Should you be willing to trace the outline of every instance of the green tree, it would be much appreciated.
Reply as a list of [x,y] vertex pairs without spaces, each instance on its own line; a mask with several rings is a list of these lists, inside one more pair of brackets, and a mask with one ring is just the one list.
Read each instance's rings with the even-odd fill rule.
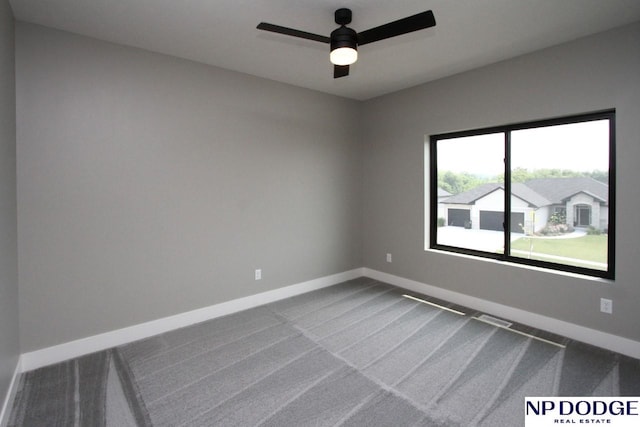
[[[438,171],[438,186],[452,194],[458,194],[469,190],[485,183],[494,182],[504,182],[504,173],[494,177],[483,177],[464,172]],[[608,171],[602,171],[596,170],[589,172],[581,172],[565,169],[541,169],[531,170],[524,168],[514,168],[511,173],[512,182],[522,183],[532,179],[547,178],[589,177],[608,184]]]
[[457,194],[466,191],[486,182],[490,182],[485,178],[479,177],[466,172],[458,173],[450,171],[438,171],[438,186],[443,189],[453,194]]
[[[603,171],[581,172],[565,169],[543,169],[529,170],[525,168],[514,168],[511,173],[511,181],[521,183],[532,179],[551,178],[583,177],[590,177],[604,183],[608,183],[608,171]],[[504,174],[501,174],[494,179],[497,181],[504,181]]]
[[608,171],[595,170],[588,173],[587,174],[587,175],[596,180],[604,183],[608,185],[609,181],[609,175]]

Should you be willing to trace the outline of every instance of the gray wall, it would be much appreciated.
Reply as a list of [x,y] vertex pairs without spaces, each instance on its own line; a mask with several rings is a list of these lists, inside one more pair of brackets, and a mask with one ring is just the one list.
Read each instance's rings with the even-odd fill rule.
[[[364,263],[367,267],[450,290],[496,302],[640,341],[640,172],[640,23],[486,67],[369,101],[365,104],[363,137],[364,153]],[[431,252],[424,250],[424,158],[425,135],[569,115],[609,108],[617,108],[617,199],[616,281],[608,283]],[[613,298],[614,315],[600,314],[598,301],[602,297]],[[393,253],[393,264],[385,263],[386,252]]]
[[18,325],[18,295],[16,219],[16,126],[15,81],[14,24],[12,11],[7,0],[0,0],[0,409],[17,363],[19,354]]
[[[640,299],[640,248],[640,190],[638,173],[640,122],[640,25],[623,28],[365,102],[359,103],[136,49],[132,49],[29,24],[17,24],[18,197],[21,352],[25,352],[350,269],[363,266],[637,340]],[[424,135],[587,112],[616,107],[618,114],[618,193],[617,280],[612,283],[424,251]],[[599,297],[614,299],[614,315],[599,314]],[[253,282],[253,269],[262,267],[264,280]],[[393,264],[384,262],[386,252],[394,253]]]
[[[107,43],[38,26],[18,23],[16,32],[17,72],[18,229],[19,243],[21,351],[27,352],[91,335],[356,268],[361,266],[361,185],[360,106],[356,102],[153,53]],[[255,282],[254,268],[263,268],[263,280]]]

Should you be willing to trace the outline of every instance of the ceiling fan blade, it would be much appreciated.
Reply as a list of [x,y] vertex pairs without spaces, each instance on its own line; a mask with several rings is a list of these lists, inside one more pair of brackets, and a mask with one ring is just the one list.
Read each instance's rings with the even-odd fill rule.
[[427,28],[432,27],[436,25],[435,18],[431,10],[418,14],[376,27],[369,29],[358,34],[358,45],[362,45],[389,38],[408,33]]
[[330,43],[330,38],[328,37],[315,34],[277,25],[261,22],[257,27],[257,29],[263,30],[286,35],[320,42],[325,43]]
[[349,75],[349,65],[342,66],[336,65],[334,65],[334,79],[344,77]]

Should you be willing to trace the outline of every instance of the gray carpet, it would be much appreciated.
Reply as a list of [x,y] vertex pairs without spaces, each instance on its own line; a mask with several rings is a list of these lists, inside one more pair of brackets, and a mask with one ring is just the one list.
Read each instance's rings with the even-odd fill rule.
[[640,361],[518,324],[506,329],[475,319],[480,313],[417,294],[421,299],[460,311],[463,315],[402,296],[407,292],[364,277],[335,286],[213,320],[37,370],[22,375],[8,426],[425,426],[522,426],[525,396],[640,396]]

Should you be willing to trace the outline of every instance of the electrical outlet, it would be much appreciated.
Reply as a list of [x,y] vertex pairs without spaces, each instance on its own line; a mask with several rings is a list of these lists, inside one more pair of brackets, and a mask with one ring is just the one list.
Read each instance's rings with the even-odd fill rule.
[[610,299],[601,298],[600,301],[600,311],[604,313],[612,314],[613,306],[612,300]]
[[261,280],[262,276],[262,274],[261,269],[256,269],[255,272],[255,278],[256,282],[257,280]]
[[391,253],[387,253],[386,256],[386,260],[388,263],[392,263],[392,255]]

